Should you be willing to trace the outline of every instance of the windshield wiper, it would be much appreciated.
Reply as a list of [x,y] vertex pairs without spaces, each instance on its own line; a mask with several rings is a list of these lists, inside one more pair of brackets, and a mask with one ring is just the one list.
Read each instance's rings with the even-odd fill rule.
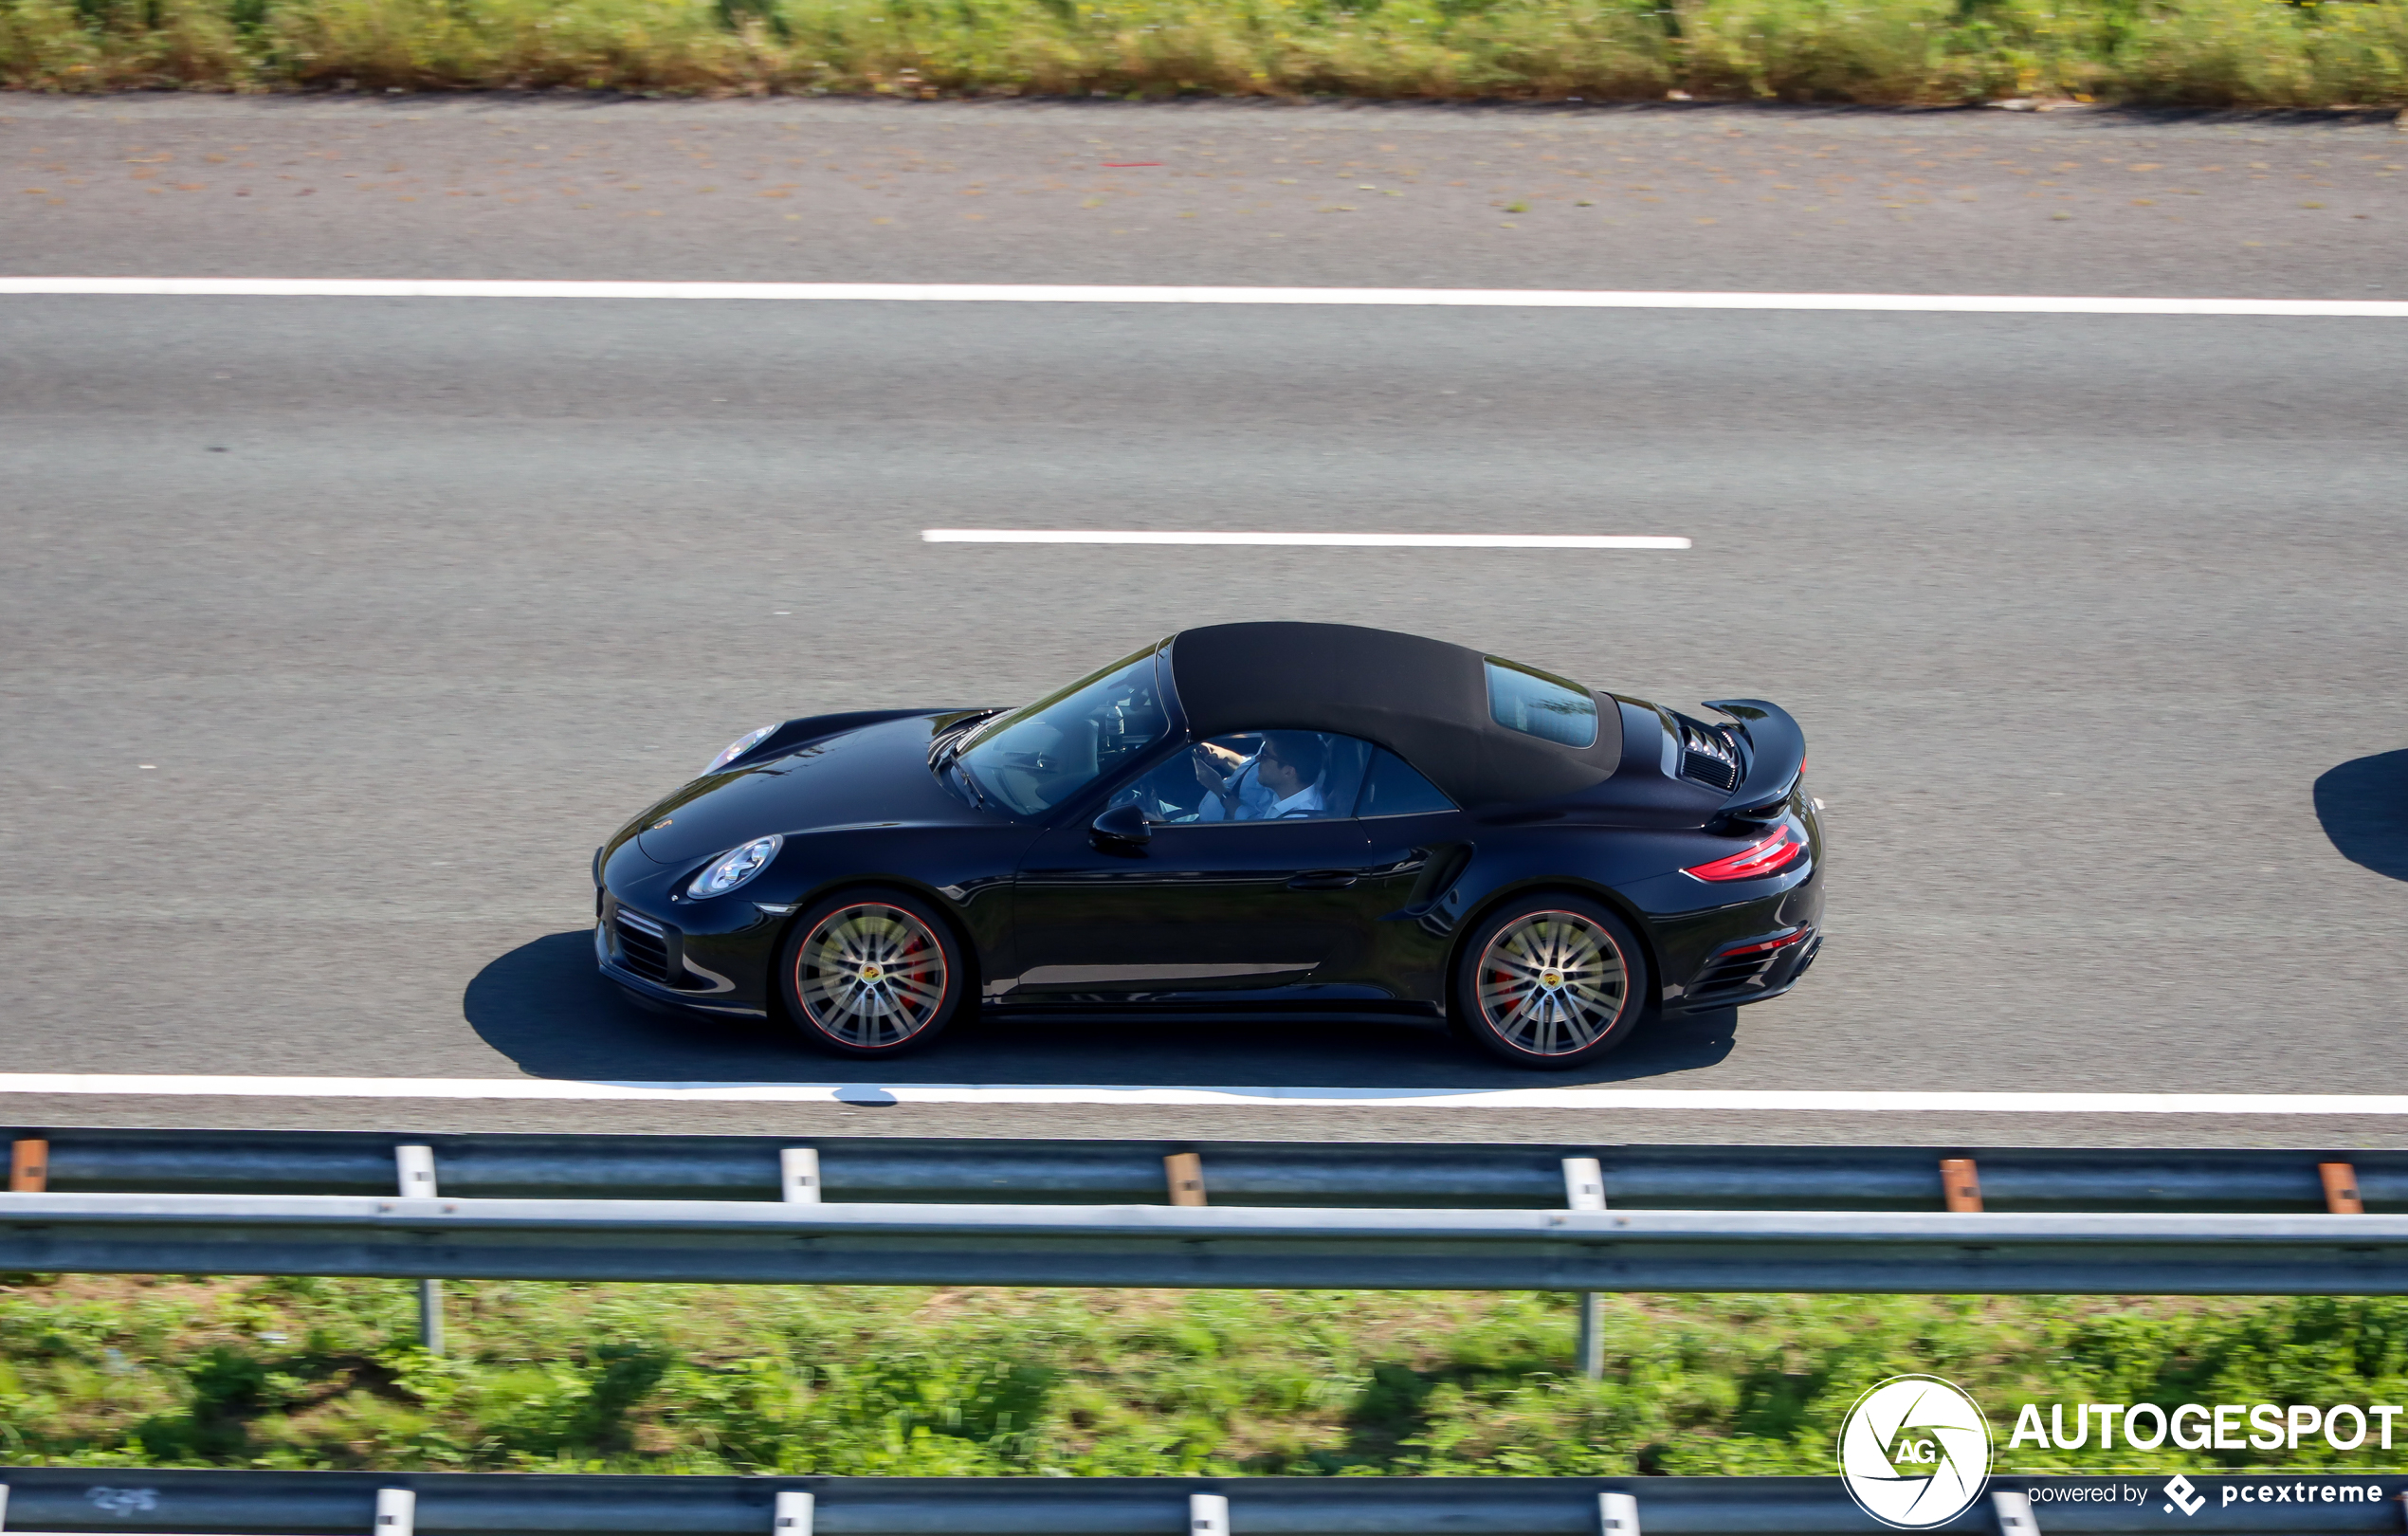
[[959,777],[981,809],[990,808],[989,798],[975,774],[956,757],[949,756],[945,764]]
[[928,757],[929,767],[939,773],[953,763],[962,745],[978,725],[1003,711],[999,708],[987,710],[958,722],[939,734],[932,742]]

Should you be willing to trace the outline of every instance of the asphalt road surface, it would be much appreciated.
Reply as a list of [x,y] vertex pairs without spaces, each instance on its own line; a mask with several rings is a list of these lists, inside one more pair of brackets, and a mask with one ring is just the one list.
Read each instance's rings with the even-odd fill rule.
[[1291,284],[2158,294],[2408,299],[2408,139],[2386,114],[2315,114],[2313,119],[2169,118],[2083,111],[1900,113],[1669,106],[1617,110],[809,101],[577,104],[490,97],[236,100],[152,96],[0,99],[0,266],[12,273]]
[[[0,1028],[8,1070],[822,1082],[862,1075],[767,1030],[668,1020],[627,1006],[591,974],[587,860],[599,837],[747,727],[791,715],[876,704],[1014,703],[1180,626],[1243,617],[1317,617],[1423,631],[1671,704],[1759,693],[1805,722],[1833,849],[1828,947],[1791,998],[1659,1027],[1581,1081],[1681,1088],[2393,1092],[2408,876],[2399,557],[2408,321],[989,305],[15,298],[0,300]],[[15,158],[0,272],[1387,283],[2401,297],[2402,139],[2384,125],[1869,115],[556,105],[0,101],[0,159]],[[335,1103],[15,1097],[11,1122],[1592,1140],[2408,1141],[2390,1123],[1505,1111]],[[966,1025],[880,1082],[1523,1087],[1533,1081],[1405,1027]],[[1680,534],[1681,553],[944,546],[919,540],[933,525]],[[1202,144],[1228,163],[1122,192],[1072,158],[1164,159]],[[1833,223],[1760,164],[1830,153]],[[593,143],[575,193],[518,165]],[[767,197],[772,156],[845,167]]]

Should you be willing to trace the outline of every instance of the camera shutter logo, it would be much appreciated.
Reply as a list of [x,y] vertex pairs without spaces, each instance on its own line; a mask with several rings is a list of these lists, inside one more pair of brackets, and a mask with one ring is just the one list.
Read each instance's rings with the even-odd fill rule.
[[1977,1501],[1986,1484],[1991,1455],[1990,1431],[1982,1412],[1962,1390],[1936,1376],[1913,1375],[1890,1378],[1870,1388],[1853,1403],[1842,1426],[1838,1446],[1839,1466],[1849,1493],[1866,1512],[1885,1525],[1903,1529],[1925,1529],[1945,1524]]

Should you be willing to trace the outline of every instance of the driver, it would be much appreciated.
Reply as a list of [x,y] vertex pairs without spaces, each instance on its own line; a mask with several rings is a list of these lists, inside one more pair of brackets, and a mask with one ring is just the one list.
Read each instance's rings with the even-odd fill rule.
[[1314,733],[1296,731],[1265,732],[1262,747],[1224,778],[1209,766],[1206,752],[1217,757],[1231,756],[1226,749],[1208,742],[1196,757],[1196,775],[1209,793],[1200,819],[1207,821],[1294,819],[1320,816],[1325,809],[1318,784],[1326,758],[1323,741]]
[[1319,783],[1326,759],[1323,740],[1310,732],[1267,732],[1264,747],[1255,755],[1257,780],[1274,796],[1273,803],[1259,819],[1310,818],[1324,814]]
[[1193,755],[1195,777],[1207,792],[1197,819],[1206,822],[1260,819],[1275,798],[1259,780],[1258,753],[1248,757],[1215,740],[1199,743]]

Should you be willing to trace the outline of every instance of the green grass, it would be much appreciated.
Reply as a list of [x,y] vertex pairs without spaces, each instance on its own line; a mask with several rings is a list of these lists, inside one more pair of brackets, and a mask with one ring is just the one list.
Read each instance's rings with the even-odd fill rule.
[[666,93],[1104,94],[1608,101],[1660,98],[1676,87],[1699,97],[1934,105],[2034,94],[2225,108],[2408,102],[2408,0],[0,0],[0,84],[57,91],[160,86],[212,89],[562,87]]
[[[1392,1292],[1205,1292],[453,1284],[449,1289],[453,1354],[433,1360],[414,1345],[414,1289],[395,1282],[20,1276],[0,1289],[0,1458],[14,1463],[933,1474],[1828,1473],[1838,1418],[1865,1385],[1899,1371],[1936,1371],[1967,1385],[2005,1435],[2018,1401],[2408,1401],[2408,1299],[2216,1301],[1746,1296],[1608,1298],[1606,1380],[1592,1384],[1568,1373],[1575,1313],[1568,1296]],[[2016,1471],[2102,1466],[2095,1454],[2023,1451],[2003,1457]],[[2119,1454],[2115,1464],[2202,1468],[2211,1453]]]

